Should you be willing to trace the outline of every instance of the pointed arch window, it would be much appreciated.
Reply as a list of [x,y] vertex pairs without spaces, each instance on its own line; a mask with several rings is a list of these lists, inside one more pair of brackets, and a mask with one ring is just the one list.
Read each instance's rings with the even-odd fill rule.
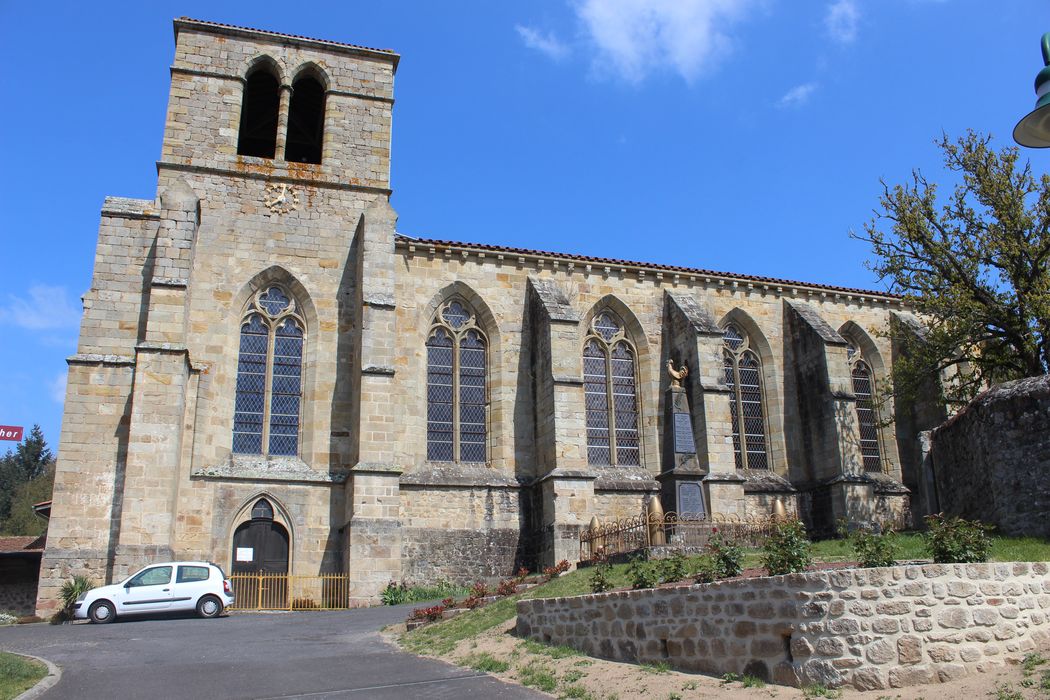
[[736,467],[740,469],[769,469],[761,374],[761,364],[758,356],[750,346],[749,337],[736,325],[731,323],[724,328],[724,378],[730,392],[732,434]]
[[639,414],[636,386],[636,352],[626,337],[623,323],[609,310],[595,315],[583,347],[584,383],[586,412],[588,464],[597,465],[640,466],[640,436],[638,424]]
[[882,472],[882,464],[879,437],[878,418],[874,402],[875,388],[874,374],[869,363],[865,360],[856,345],[851,342],[847,347],[847,353],[851,374],[853,391],[856,397],[856,414],[860,435],[860,445],[864,470],[871,472]]
[[478,326],[476,316],[467,304],[459,299],[451,299],[440,308],[433,321],[426,344],[427,356],[427,459],[433,461],[476,463],[485,463],[487,456],[487,416],[486,337]]
[[273,520],[274,514],[272,506],[268,500],[264,498],[260,498],[254,505],[251,512],[251,518],[254,520],[258,519],[269,520]]
[[237,154],[273,159],[275,155],[279,105],[280,101],[278,79],[264,62],[247,75],[243,92],[237,149]]
[[285,161],[318,164],[322,162],[323,139],[326,95],[323,85],[311,72],[306,72],[294,81],[289,106]]
[[282,286],[272,285],[255,295],[241,323],[234,416],[233,452],[240,454],[265,454],[277,456],[294,456],[298,455],[302,393],[302,366],[305,337],[305,325],[298,313],[295,299]]

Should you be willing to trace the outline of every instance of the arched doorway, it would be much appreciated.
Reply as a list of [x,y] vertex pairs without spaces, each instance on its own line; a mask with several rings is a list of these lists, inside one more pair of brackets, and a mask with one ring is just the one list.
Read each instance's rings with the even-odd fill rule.
[[273,520],[273,507],[266,498],[260,498],[253,506],[250,520],[243,523],[236,528],[233,538],[232,570],[238,601],[241,606],[259,608],[283,608],[287,607],[288,587],[289,539],[287,529]]
[[252,508],[252,519],[238,526],[233,536],[233,573],[256,573],[287,574],[289,557],[289,539],[287,530],[273,519],[273,508],[267,499],[261,497]]

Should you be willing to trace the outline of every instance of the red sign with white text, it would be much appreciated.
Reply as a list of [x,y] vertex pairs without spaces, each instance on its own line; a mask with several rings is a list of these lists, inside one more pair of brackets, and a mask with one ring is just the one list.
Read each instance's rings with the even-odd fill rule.
[[0,440],[19,441],[23,440],[23,427],[19,426],[4,426],[0,425]]

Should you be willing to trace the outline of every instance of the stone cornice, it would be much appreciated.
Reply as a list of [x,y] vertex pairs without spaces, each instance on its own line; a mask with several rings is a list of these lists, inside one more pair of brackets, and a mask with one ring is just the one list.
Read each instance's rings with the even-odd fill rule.
[[536,269],[567,273],[631,276],[641,282],[651,281],[658,285],[691,285],[733,292],[766,294],[771,293],[813,301],[831,301],[839,303],[863,303],[901,309],[908,308],[904,299],[897,295],[873,291],[750,276],[746,275],[631,261],[591,258],[579,255],[541,251],[534,251],[489,245],[415,238],[400,233],[395,240],[395,247],[411,255],[420,253],[434,255],[441,251],[448,255],[457,254],[464,260],[474,259],[480,262],[495,261],[496,265],[530,266]]

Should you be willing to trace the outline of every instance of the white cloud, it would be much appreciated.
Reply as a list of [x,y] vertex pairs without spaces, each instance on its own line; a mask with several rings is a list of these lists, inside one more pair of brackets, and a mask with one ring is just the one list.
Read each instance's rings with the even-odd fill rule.
[[516,30],[527,47],[538,51],[555,60],[559,60],[569,54],[569,47],[558,39],[553,33],[542,34],[537,30],[521,25],[516,25]]
[[53,379],[48,388],[52,400],[59,404],[63,404],[65,399],[68,373],[62,372]]
[[733,42],[728,32],[732,25],[744,19],[756,0],[577,0],[576,11],[586,34],[598,51],[594,66],[602,72],[611,72],[630,82],[639,82],[654,70],[669,68],[690,82],[709,69],[731,52]]
[[824,21],[826,30],[830,37],[837,42],[844,44],[852,43],[856,39],[860,15],[855,0],[839,0],[829,5]]
[[28,299],[14,295],[8,295],[6,304],[0,308],[0,322],[10,323],[31,330],[39,330],[76,327],[79,323],[82,312],[69,301],[65,288],[60,286],[34,285],[29,288]]
[[783,108],[790,108],[799,107],[805,104],[818,87],[818,83],[813,82],[797,85],[786,92],[780,99],[777,104]]

